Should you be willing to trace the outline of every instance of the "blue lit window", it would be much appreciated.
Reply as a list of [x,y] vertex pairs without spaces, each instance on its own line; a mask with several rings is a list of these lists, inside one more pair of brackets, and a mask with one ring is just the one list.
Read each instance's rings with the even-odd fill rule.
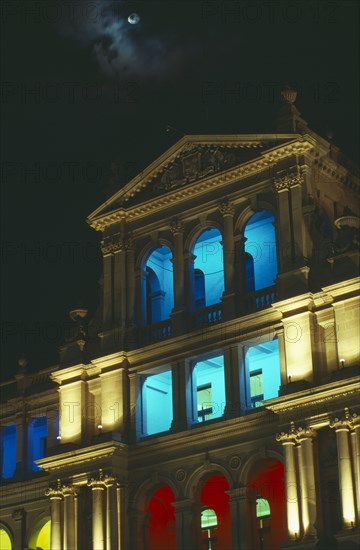
[[277,274],[277,259],[275,229],[273,223],[275,218],[269,210],[262,210],[254,214],[249,220],[246,225],[244,235],[246,239],[245,252],[246,291],[259,290],[274,285]]
[[169,318],[171,312],[174,306],[173,285],[173,274],[172,253],[169,247],[163,246],[153,251],[149,257],[145,265],[146,279],[146,308],[146,323],[151,324],[156,323]]
[[195,294],[194,307],[200,307],[200,303],[204,303],[203,307],[219,303],[224,291],[223,247],[221,243],[222,239],[221,233],[216,228],[211,228],[201,233],[194,246],[193,253],[196,257],[194,263],[194,279]]
[[245,360],[246,366],[246,400],[248,409],[262,406],[267,399],[278,397],[278,393],[281,382],[280,379],[280,368],[278,344],[277,337],[274,340],[262,343],[252,347],[247,351]]
[[170,429],[173,418],[172,405],[172,373],[170,369],[159,372],[150,374],[142,377],[141,402],[141,418],[142,424],[141,428],[142,436],[150,435],[166,431]]
[[192,372],[192,390],[194,411],[193,415],[195,422],[203,422],[214,418],[218,418],[223,415],[225,403],[225,389],[224,366],[224,361],[223,354],[215,357],[210,358],[199,361],[194,365]]
[[36,465],[34,461],[38,459],[42,458],[46,456],[47,439],[47,420],[46,416],[42,416],[31,420],[28,425],[28,469],[33,471],[37,471],[41,469]]
[[13,425],[3,426],[1,428],[1,443],[2,473],[2,477],[6,479],[13,477],[16,467],[16,426],[14,423]]

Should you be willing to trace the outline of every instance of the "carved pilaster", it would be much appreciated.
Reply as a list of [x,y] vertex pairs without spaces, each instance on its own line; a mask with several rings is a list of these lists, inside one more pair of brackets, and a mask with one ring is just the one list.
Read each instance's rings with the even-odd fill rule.
[[339,478],[340,492],[342,508],[342,513],[343,529],[349,529],[353,528],[356,522],[355,505],[355,490],[353,481],[352,460],[352,451],[350,447],[350,431],[354,429],[357,424],[357,415],[350,413],[349,409],[345,407],[344,416],[340,418],[336,417],[330,423],[330,428],[335,428],[337,443]]

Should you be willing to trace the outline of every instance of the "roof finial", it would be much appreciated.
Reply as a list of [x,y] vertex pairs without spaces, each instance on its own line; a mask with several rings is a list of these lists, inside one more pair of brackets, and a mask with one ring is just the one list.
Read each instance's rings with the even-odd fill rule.
[[286,103],[291,104],[291,105],[295,103],[297,96],[298,92],[293,88],[291,86],[287,85],[280,93],[282,100]]

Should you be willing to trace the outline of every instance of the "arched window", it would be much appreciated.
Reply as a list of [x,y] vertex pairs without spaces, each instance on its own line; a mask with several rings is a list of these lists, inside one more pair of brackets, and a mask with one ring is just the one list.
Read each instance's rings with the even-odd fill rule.
[[168,486],[162,486],[153,493],[146,508],[146,512],[148,516],[148,538],[146,546],[147,550],[176,550],[175,510],[172,504],[176,501],[173,490]]
[[[221,244],[222,238],[220,231],[215,228],[211,228],[202,232],[195,243],[193,253],[195,257],[194,264],[194,290],[195,294],[193,304],[194,309],[200,307],[197,303],[203,302],[203,307],[219,303],[221,299],[224,289],[223,249]],[[204,294],[203,299],[201,295],[202,291]]]
[[43,519],[34,530],[29,540],[29,545],[28,543],[29,550],[50,550],[50,542],[51,524],[51,520]]
[[[276,244],[275,229],[273,224],[274,220],[273,214],[267,210],[262,210],[255,213],[248,221],[245,228],[244,235],[246,239],[245,250],[246,291],[250,292],[252,287],[254,291],[274,285],[277,274],[277,261]],[[252,266],[250,262],[250,256],[252,259]]]
[[3,550],[12,550],[12,543],[10,537],[8,533],[4,528],[0,527],[0,549]]
[[201,513],[201,532],[202,536],[203,550],[211,550],[216,542],[216,533],[215,533],[218,524],[217,520],[217,516],[214,510],[210,508],[204,508]]
[[153,251],[145,264],[144,269],[146,273],[146,295],[142,298],[147,301],[145,310],[147,319],[142,320],[149,324],[156,323],[169,318],[174,305],[173,284],[173,274],[172,253],[169,247],[163,246]]
[[256,499],[256,510],[257,526],[259,541],[259,550],[266,550],[266,542],[271,541],[270,524],[270,507],[269,502],[264,498],[260,497]]

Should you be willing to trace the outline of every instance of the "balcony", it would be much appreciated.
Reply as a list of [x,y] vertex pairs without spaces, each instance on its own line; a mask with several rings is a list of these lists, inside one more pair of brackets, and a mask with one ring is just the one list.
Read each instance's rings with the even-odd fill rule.
[[139,332],[139,338],[142,345],[147,345],[158,342],[171,337],[172,335],[172,328],[171,319],[167,319],[156,323],[142,327]]
[[208,326],[213,325],[222,321],[223,317],[222,303],[218,303],[213,305],[202,308],[191,313],[190,330],[201,328]]
[[270,306],[277,298],[277,293],[276,286],[275,285],[252,292],[248,293],[244,296],[245,306],[245,310],[247,313],[252,312],[266,308]]

